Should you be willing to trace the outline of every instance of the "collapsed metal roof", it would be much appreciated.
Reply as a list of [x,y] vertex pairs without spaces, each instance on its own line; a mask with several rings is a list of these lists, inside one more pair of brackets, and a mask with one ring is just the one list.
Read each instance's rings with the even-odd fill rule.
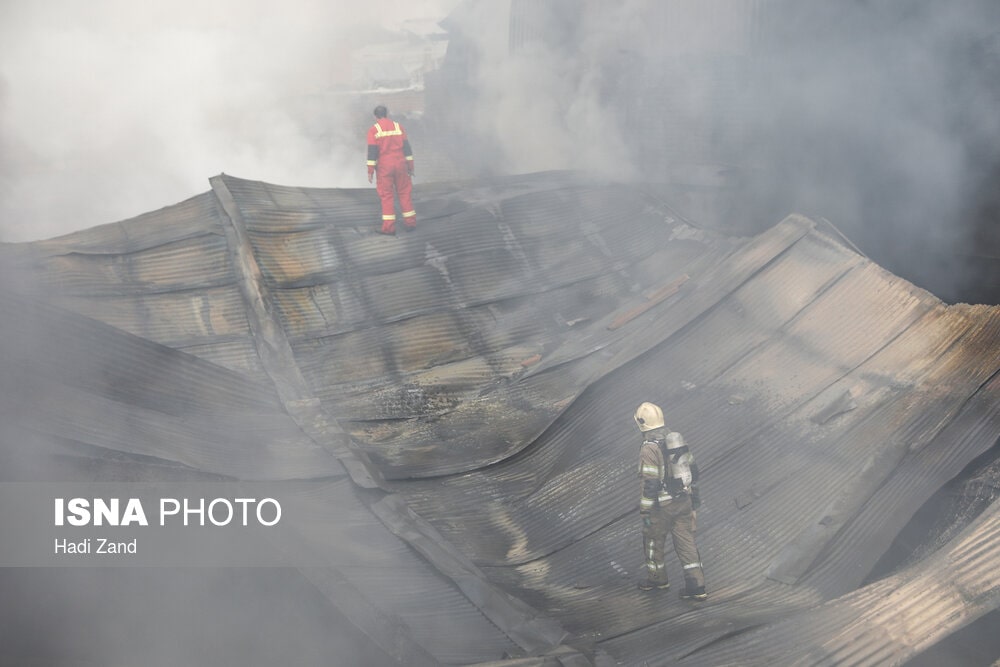
[[[876,563],[921,504],[1000,438],[1000,308],[947,304],[871,263],[828,223],[793,215],[753,238],[729,237],[681,219],[648,188],[592,181],[570,174],[537,174],[484,183],[449,183],[419,187],[419,230],[392,238],[375,234],[375,202],[368,190],[295,188],[217,176],[206,194],[137,218],[45,241],[0,247],[10,287],[1,326],[3,394],[7,446],[41,440],[62,456],[245,480],[328,480],[314,496],[316,530],[297,534],[298,547],[323,554],[323,566],[302,568],[303,577],[400,664],[652,664],[898,664],[1000,605],[1000,552],[995,503],[944,548],[888,578],[863,586]],[[641,566],[633,407],[646,399],[664,406],[669,426],[690,442],[704,474],[698,535],[711,598],[699,606],[635,589]],[[93,478],[111,473],[90,463]]]

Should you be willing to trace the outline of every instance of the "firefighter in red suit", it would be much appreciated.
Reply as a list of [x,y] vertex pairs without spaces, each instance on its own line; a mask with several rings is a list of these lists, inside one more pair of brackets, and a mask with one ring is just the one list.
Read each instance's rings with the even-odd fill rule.
[[412,185],[411,178],[415,172],[412,151],[405,132],[400,124],[388,118],[388,112],[386,106],[380,105],[374,109],[375,123],[368,131],[367,138],[368,155],[367,164],[369,183],[377,173],[376,190],[381,200],[382,218],[381,234],[394,234],[396,217],[394,197],[398,195],[402,212],[404,226],[408,231],[416,228],[416,214],[411,200]]

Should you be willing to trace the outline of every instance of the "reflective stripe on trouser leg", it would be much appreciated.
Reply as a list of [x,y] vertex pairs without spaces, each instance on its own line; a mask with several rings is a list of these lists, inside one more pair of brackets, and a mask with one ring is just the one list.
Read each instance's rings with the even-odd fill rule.
[[661,512],[657,509],[647,515],[649,526],[644,521],[643,530],[643,547],[648,579],[662,583],[668,582],[664,558],[667,527]]
[[704,575],[700,556],[695,542],[693,516],[690,500],[686,495],[670,502],[667,506],[667,511],[672,518],[671,535],[674,548],[678,558],[682,564],[686,582],[689,582],[695,586],[704,586]]
[[404,224],[411,226],[416,225],[416,213],[412,201],[412,182],[405,165],[400,165],[394,175],[394,186],[399,197],[401,210],[403,211]]
[[695,587],[704,585],[703,567],[700,561],[695,563],[687,563],[683,565],[683,570],[686,584],[689,580]]
[[393,184],[393,177],[390,171],[377,171],[376,190],[381,202],[382,216],[382,231],[385,233],[392,233],[395,229],[395,204]]

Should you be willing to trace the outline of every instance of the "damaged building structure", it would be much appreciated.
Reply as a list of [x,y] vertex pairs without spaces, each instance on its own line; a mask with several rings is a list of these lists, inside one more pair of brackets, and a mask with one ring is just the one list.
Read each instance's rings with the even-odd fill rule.
[[[81,659],[152,665],[239,659],[240,664],[353,664],[541,666],[628,665],[916,664],[997,617],[1000,600],[1000,306],[947,302],[866,257],[837,224],[791,211],[765,224],[740,216],[727,171],[750,151],[737,104],[694,126],[654,125],[658,142],[678,150],[657,155],[647,177],[626,182],[560,170],[446,180],[416,186],[419,230],[395,238],[375,234],[375,195],[368,189],[294,187],[219,174],[190,199],[134,218],[43,241],[0,245],[0,417],[0,474],[3,482],[263,482],[294,495],[307,483],[308,526],[287,536],[290,551],[312,554],[300,568],[132,570],[113,582],[105,569],[5,568],[7,652],[63,665]],[[654,400],[696,451],[703,478],[697,532],[711,597],[698,605],[635,588],[642,571],[634,408]],[[460,24],[490,4],[470,2],[453,14],[448,59],[427,87],[426,138],[477,85]],[[594,85],[649,89],[610,108],[616,127],[631,127],[670,105],[668,84],[639,85],[628,76],[650,77],[625,53]],[[564,3],[510,1],[502,50],[580,40],[572,26],[553,33],[552,16]],[[66,590],[87,601],[97,640],[72,633],[39,639],[34,623],[68,621]],[[738,88],[745,50],[716,59],[703,94]],[[758,27],[768,2],[747,0],[729,17],[731,47]],[[463,136],[504,163],[496,135]],[[248,620],[280,613],[281,627],[250,627]],[[651,3],[664,26],[679,3]],[[611,8],[580,13],[579,21],[607,21]],[[449,153],[459,172],[478,170]],[[132,633],[106,633],[116,623]]]

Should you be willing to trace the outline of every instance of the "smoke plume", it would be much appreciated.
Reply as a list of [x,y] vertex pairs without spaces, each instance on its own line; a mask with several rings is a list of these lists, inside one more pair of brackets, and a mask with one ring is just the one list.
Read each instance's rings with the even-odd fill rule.
[[921,0],[794,2],[787,0],[707,0],[697,3],[632,0],[620,3],[580,3],[570,1],[522,2],[511,0],[509,33],[494,26],[506,25],[502,10],[483,2],[461,15],[458,27],[475,42],[469,97],[461,100],[464,115],[479,129],[483,159],[515,171],[569,168],[706,189],[723,186],[711,196],[732,199],[721,209],[725,224],[759,232],[794,211],[829,219],[880,265],[953,301],[981,278],[968,269],[968,257],[982,252],[983,227],[997,225],[982,212],[996,209],[996,186],[991,181],[1000,162],[1000,4],[987,0],[944,3]]
[[221,172],[278,183],[308,186],[361,186],[365,180],[363,139],[351,132],[357,124],[351,108],[331,103],[321,94],[350,83],[349,55],[370,39],[410,18],[441,18],[455,2],[447,0],[389,1],[375,8],[358,0],[294,0],[279,6],[259,0],[202,3],[191,0],[145,3],[108,0],[81,3],[58,0],[42,3],[14,0],[0,4],[0,241],[34,240],[123,219],[180,201],[208,189],[207,178]]

